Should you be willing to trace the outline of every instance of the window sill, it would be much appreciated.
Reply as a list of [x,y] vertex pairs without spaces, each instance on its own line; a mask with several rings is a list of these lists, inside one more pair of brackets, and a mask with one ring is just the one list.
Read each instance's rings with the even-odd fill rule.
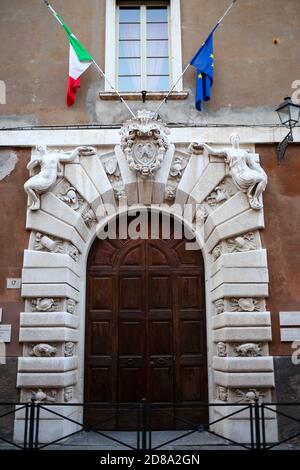
[[[126,100],[137,101],[143,101],[142,94],[141,92],[120,92],[121,96]],[[173,91],[171,95],[168,97],[168,101],[171,100],[186,100],[190,92],[186,91]],[[167,92],[147,92],[146,101],[156,100],[157,101],[163,100],[167,94]],[[116,92],[100,92],[99,95],[100,99],[104,100],[113,101],[117,101],[120,99]]]

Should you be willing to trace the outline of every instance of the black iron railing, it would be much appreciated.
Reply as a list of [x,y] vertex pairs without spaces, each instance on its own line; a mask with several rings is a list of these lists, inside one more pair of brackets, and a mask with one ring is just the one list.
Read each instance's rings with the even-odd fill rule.
[[[26,403],[0,403],[0,448],[11,448],[22,450],[36,450],[56,448],[60,445],[67,445],[71,438],[88,433],[93,433],[103,439],[102,449],[109,440],[123,450],[160,450],[174,444],[180,446],[184,439],[202,435],[206,437],[206,445],[200,440],[195,446],[208,446],[207,439],[211,436],[218,439],[211,444],[215,449],[225,445],[252,451],[269,450],[292,441],[300,445],[300,403],[259,403],[257,399],[252,403],[199,403],[191,405],[176,405],[176,412],[165,405],[152,404],[143,399],[140,403],[120,403],[116,404],[90,403],[40,403],[33,401]],[[243,436],[233,438],[229,431],[223,425],[234,419],[243,420]],[[73,429],[61,433],[54,439],[48,437],[54,420],[69,424]],[[157,418],[161,421],[175,422],[176,435],[157,432],[161,427],[157,426]],[[195,425],[195,416],[191,417],[194,411],[203,410],[203,415],[208,417]],[[124,438],[124,431],[129,431],[131,438],[129,443]],[[274,432],[277,420],[279,424],[279,439]],[[129,426],[126,417],[130,415],[134,417]],[[104,418],[97,420],[98,415]],[[116,428],[122,433],[115,432]]]

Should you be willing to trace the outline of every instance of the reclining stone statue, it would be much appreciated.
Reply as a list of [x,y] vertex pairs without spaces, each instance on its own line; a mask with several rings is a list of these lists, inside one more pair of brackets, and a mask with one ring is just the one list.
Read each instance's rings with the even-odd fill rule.
[[233,148],[215,149],[206,144],[202,143],[203,147],[208,151],[210,155],[225,157],[225,160],[229,167],[229,173],[234,183],[240,191],[246,193],[251,207],[253,209],[258,210],[263,207],[262,194],[266,187],[267,183],[267,175],[257,160],[257,156],[244,149],[239,148],[240,138],[238,134],[234,133],[229,137]]
[[60,163],[69,163],[75,160],[76,157],[80,155],[85,156],[93,155],[96,151],[92,148],[88,147],[79,147],[77,148],[69,154],[57,151],[47,151],[47,147],[43,145],[38,145],[36,148],[39,154],[31,160],[27,166],[27,168],[30,172],[37,167],[40,166],[40,172],[32,177],[25,183],[24,188],[28,196],[28,205],[30,210],[38,210],[40,207],[40,195],[49,190],[56,181],[60,170]]

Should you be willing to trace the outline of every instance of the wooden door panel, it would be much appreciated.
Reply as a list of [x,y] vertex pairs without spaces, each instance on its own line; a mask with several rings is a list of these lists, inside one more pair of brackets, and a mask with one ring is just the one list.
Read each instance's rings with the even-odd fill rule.
[[145,382],[143,374],[144,369],[143,364],[139,367],[125,367],[119,366],[118,379],[118,401],[121,403],[132,402],[139,403],[146,394],[145,386]]
[[132,276],[128,275],[126,278],[125,275],[120,279],[120,287],[119,302],[121,310],[142,310],[142,308],[144,297],[144,288],[143,281],[141,276]]
[[148,342],[148,353],[150,356],[155,355],[164,355],[169,354],[173,355],[173,324],[171,319],[163,321],[164,320],[153,320],[149,321]]
[[168,259],[165,253],[158,247],[153,246],[149,246],[148,255],[147,259],[149,268],[150,267],[161,267],[161,266],[165,267],[169,267]]
[[180,321],[180,355],[187,354],[189,355],[194,354],[203,354],[203,343],[201,340],[203,332],[202,326],[202,322],[199,320],[195,320],[185,319]]
[[169,366],[160,366],[150,365],[150,369],[149,384],[147,398],[150,403],[162,403],[164,402],[173,403],[174,399],[174,382],[173,363]]
[[204,401],[201,395],[201,390],[203,387],[203,377],[204,363],[201,367],[197,366],[185,365],[181,364],[180,369],[180,402],[195,401]]
[[89,308],[92,310],[100,310],[102,309],[111,310],[113,305],[113,280],[112,276],[94,276],[89,279],[89,283],[88,290],[90,293],[90,301]]
[[86,340],[85,401],[104,403],[85,413],[85,422],[94,423],[107,418],[107,428],[136,429],[138,418],[137,404],[143,397],[153,404],[152,425],[155,429],[187,428],[207,421],[207,413],[198,402],[207,401],[207,380],[203,267],[202,253],[198,251],[186,251],[185,240],[175,240],[172,236],[170,240],[95,240],[88,261]]
[[88,374],[88,381],[94,385],[90,387],[89,401],[103,402],[107,402],[111,401],[112,393],[111,372],[110,367],[90,367]]
[[137,247],[131,247],[125,254],[122,258],[122,263],[121,261],[120,267],[128,266],[133,267],[143,267],[144,263],[143,250],[143,245],[139,241],[137,242],[141,245]]
[[141,321],[123,320],[119,322],[119,340],[118,345],[119,355],[120,359],[123,355],[129,356],[128,355],[140,356],[144,356],[145,334],[144,321]]
[[201,281],[198,275],[181,275],[179,278],[179,308],[184,309],[189,308],[197,309],[202,303],[202,290]]
[[171,281],[169,277],[165,276],[161,276],[154,274],[150,274],[148,282],[149,288],[148,300],[150,309],[161,309],[159,308],[165,309],[171,307]]
[[111,340],[112,338],[111,330],[111,326],[109,321],[91,321],[91,343],[90,355],[110,355],[112,348]]

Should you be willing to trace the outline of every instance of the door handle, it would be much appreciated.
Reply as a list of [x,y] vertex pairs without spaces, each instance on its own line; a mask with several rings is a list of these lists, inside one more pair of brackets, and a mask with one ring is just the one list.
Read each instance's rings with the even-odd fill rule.
[[155,360],[150,360],[150,365],[152,366],[156,365],[158,366],[162,366],[167,364],[167,362],[166,358],[162,357],[160,357]]

